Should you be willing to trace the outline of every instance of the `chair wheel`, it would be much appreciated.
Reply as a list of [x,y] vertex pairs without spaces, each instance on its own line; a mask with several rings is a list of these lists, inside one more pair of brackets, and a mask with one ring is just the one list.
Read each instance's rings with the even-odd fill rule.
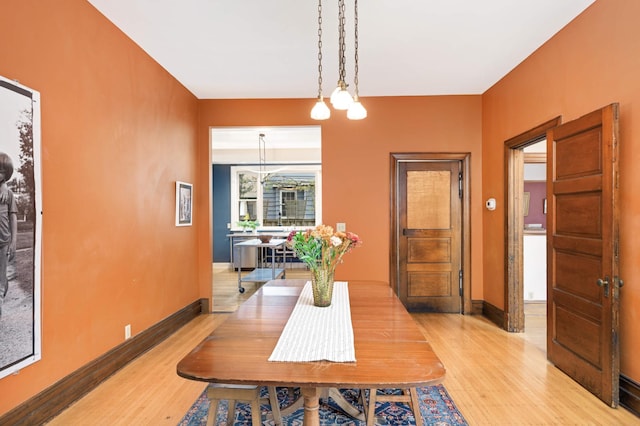
[[246,290],[242,287],[240,287],[239,290],[240,293],[244,293],[245,291]]

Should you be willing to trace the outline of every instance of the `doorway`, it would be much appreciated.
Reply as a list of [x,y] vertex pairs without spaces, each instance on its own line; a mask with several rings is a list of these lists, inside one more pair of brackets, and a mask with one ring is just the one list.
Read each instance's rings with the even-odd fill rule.
[[[287,227],[295,225],[311,226],[322,222],[321,153],[321,126],[262,126],[210,127],[212,181],[211,191],[212,209],[212,263],[228,264],[234,261],[230,238],[231,234],[242,232],[242,221],[259,222],[259,231],[284,232]],[[285,202],[289,201],[288,196],[305,201],[303,212],[298,216],[295,207],[287,218]],[[280,193],[294,191],[283,197]]]
[[505,141],[506,186],[505,191],[506,198],[505,221],[507,225],[505,241],[506,245],[505,250],[505,280],[507,284],[505,288],[505,319],[504,328],[510,332],[523,332],[525,327],[524,296],[524,233],[525,229],[524,210],[524,182],[525,148],[535,144],[546,137],[546,131],[560,125],[561,117],[556,117],[526,132]]

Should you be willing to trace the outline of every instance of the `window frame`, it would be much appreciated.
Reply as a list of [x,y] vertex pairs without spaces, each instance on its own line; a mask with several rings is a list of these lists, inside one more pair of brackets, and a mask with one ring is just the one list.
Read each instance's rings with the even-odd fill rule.
[[[260,180],[259,167],[265,173],[314,173],[315,177],[315,224],[316,226],[322,223],[322,166],[319,164],[271,164],[261,166],[255,165],[241,165],[231,166],[230,169],[231,221],[231,231],[242,230],[237,224],[239,216],[239,204],[241,200],[239,192],[239,173],[251,173],[258,174],[258,181]],[[287,230],[295,228],[289,225],[277,226],[263,226],[264,218],[263,203],[263,187],[259,183],[257,187],[256,210],[257,221],[261,224],[257,230]]]

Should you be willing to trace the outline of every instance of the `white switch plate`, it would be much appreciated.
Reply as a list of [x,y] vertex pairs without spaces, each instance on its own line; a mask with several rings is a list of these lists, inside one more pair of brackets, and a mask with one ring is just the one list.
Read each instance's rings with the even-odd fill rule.
[[345,232],[346,230],[346,223],[337,223],[336,228],[337,231],[340,232]]
[[125,325],[125,340],[131,338],[131,326],[132,325],[129,324]]

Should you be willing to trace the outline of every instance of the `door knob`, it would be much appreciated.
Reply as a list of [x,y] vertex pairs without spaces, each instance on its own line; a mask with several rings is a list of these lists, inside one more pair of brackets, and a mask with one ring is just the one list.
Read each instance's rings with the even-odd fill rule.
[[623,280],[616,276],[614,276],[613,281],[613,285],[614,283],[612,290],[614,299],[619,299],[620,289],[621,288],[622,288],[624,284]]
[[605,297],[608,297],[609,293],[609,278],[607,275],[604,279],[604,280],[600,278],[598,279],[597,280],[597,285],[600,287],[604,287],[604,293]]

